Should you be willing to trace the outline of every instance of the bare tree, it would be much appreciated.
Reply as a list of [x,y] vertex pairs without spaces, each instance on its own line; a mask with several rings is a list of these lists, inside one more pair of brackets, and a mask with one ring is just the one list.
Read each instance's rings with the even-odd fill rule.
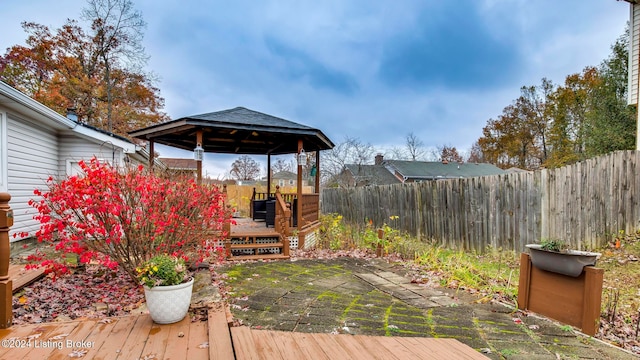
[[253,159],[247,155],[242,155],[232,163],[230,172],[231,176],[238,180],[253,180],[257,179],[260,174],[260,168],[258,163]]
[[276,161],[271,164],[271,168],[274,174],[275,173],[281,172],[283,171],[294,172],[295,167],[294,162],[295,158],[292,160],[287,161],[283,158],[277,158]]
[[413,161],[420,160],[425,156],[427,151],[424,147],[423,141],[418,138],[413,132],[412,132],[407,135],[405,140],[405,144],[409,157],[409,159]]
[[146,23],[143,19],[141,13],[133,8],[133,3],[129,0],[88,0],[88,7],[82,10],[82,18],[92,23],[91,27],[96,54],[104,69],[104,79],[107,101],[107,115],[108,131],[112,132],[114,90],[116,86],[112,72],[113,68],[120,68],[140,70],[148,59],[142,45],[143,31],[146,27]]
[[345,168],[345,165],[350,164],[362,165],[367,164],[373,164],[374,158],[375,150],[371,144],[361,142],[359,139],[346,136],[344,141],[338,144],[332,150],[321,152],[322,160],[322,183],[335,182],[340,186],[343,186],[340,175]]
[[404,160],[408,159],[408,156],[405,148],[398,146],[392,146],[392,147],[386,150],[385,153],[385,159],[392,160]]

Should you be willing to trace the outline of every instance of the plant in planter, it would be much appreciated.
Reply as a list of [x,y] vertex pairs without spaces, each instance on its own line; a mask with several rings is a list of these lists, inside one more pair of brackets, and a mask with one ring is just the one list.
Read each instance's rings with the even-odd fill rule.
[[181,320],[186,316],[190,304],[194,280],[188,272],[187,267],[183,258],[162,254],[153,257],[144,263],[136,269],[137,276],[140,284],[144,286],[145,298],[150,315],[155,322],[161,324],[168,324],[177,322]]
[[601,253],[573,250],[569,249],[569,245],[560,240],[551,239],[547,239],[538,244],[528,244],[525,246],[529,249],[531,261],[534,266],[540,269],[562,274],[573,277],[579,276],[582,272],[585,266],[594,266]]
[[560,240],[550,239],[546,239],[541,241],[540,245],[540,249],[543,250],[557,252],[564,252],[568,250],[569,246],[564,242]]

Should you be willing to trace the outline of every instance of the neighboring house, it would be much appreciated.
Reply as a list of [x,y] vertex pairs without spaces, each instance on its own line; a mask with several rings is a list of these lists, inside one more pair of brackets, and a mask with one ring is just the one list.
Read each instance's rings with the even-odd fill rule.
[[340,176],[340,182],[347,186],[385,185],[392,184],[401,183],[401,180],[396,177],[385,167],[379,164],[374,165],[346,164],[344,170]]
[[348,186],[385,185],[399,183],[406,183],[437,180],[447,179],[466,178],[491,175],[505,174],[505,171],[492,164],[480,163],[461,163],[444,161],[440,162],[409,161],[399,160],[384,160],[382,155],[377,154],[374,165],[369,165],[347,164],[339,176],[342,184]]
[[[12,197],[10,204],[14,214],[14,225],[11,229],[12,234],[26,232],[32,234],[38,229],[38,223],[33,219],[34,209],[28,205],[28,200],[34,198],[34,188],[44,188],[49,175],[57,178],[78,173],[80,160],[88,160],[94,156],[115,166],[123,166],[127,162],[144,163],[149,154],[125,138],[77,122],[72,118],[63,116],[0,81],[0,191],[9,193]],[[12,236],[10,240],[18,240]]]
[[290,186],[296,186],[297,178],[297,174],[289,171],[279,171],[281,172],[274,173],[272,176],[272,183],[276,185],[281,187]]
[[195,178],[197,175],[197,162],[195,159],[185,158],[158,158],[166,167],[167,171],[174,175],[190,175]]

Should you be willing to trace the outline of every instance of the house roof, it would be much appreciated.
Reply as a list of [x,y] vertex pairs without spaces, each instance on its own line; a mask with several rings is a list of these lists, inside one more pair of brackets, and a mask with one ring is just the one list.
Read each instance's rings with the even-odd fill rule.
[[492,164],[481,163],[433,162],[395,160],[385,160],[384,165],[391,171],[395,171],[407,180],[412,179],[414,180],[419,179],[431,180],[453,178],[462,178],[482,176],[504,174],[505,171]]
[[366,184],[367,185],[383,185],[400,183],[401,181],[397,178],[383,166],[379,165],[368,165],[348,164],[344,166],[348,172],[349,171],[358,185]]
[[74,121],[58,113],[5,83],[0,80],[0,105],[4,106],[14,111],[25,115],[31,119],[37,121],[63,133],[68,133],[85,138],[96,143],[110,143],[115,146],[122,148],[125,153],[135,153],[138,149],[135,144],[125,138],[116,135],[112,133],[97,129],[91,126]]
[[297,174],[290,171],[280,171],[273,174],[272,179],[297,179]]
[[160,158],[159,160],[165,164],[168,169],[173,170],[178,170],[197,171],[197,164],[196,160],[187,158]]
[[134,138],[153,141],[162,144],[191,151],[196,147],[196,131],[203,130],[203,141],[202,146],[206,152],[242,154],[270,154],[274,155],[298,153],[298,140],[302,140],[305,151],[314,151],[331,149],[334,145],[328,137],[319,130],[314,128],[277,117],[241,107],[237,107],[232,109],[184,117],[144,128],[128,133]]

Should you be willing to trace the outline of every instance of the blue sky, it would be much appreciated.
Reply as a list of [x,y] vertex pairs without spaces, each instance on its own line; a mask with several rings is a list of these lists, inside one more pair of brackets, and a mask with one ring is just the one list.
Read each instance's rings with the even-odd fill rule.
[[[488,119],[494,118],[517,97],[521,86],[538,85],[544,76],[559,84],[567,75],[579,72],[586,66],[596,66],[610,54],[610,47],[623,32],[629,17],[629,4],[614,0],[458,0],[349,1],[345,0],[309,1],[211,1],[203,0],[167,1],[133,0],[147,23],[144,45],[150,58],[147,68],[159,78],[158,86],[166,102],[165,110],[172,119],[242,106],[321,129],[335,144],[353,136],[383,152],[393,146],[402,146],[407,135],[412,132],[429,147],[448,145],[466,151],[479,137]],[[33,21],[56,29],[68,18],[79,19],[85,0],[31,0],[3,2],[0,26],[0,52],[15,44],[22,44],[26,37],[20,26],[20,21]],[[205,168],[210,176],[224,178],[234,158],[206,153]],[[190,157],[189,153],[161,149],[161,155]]]

